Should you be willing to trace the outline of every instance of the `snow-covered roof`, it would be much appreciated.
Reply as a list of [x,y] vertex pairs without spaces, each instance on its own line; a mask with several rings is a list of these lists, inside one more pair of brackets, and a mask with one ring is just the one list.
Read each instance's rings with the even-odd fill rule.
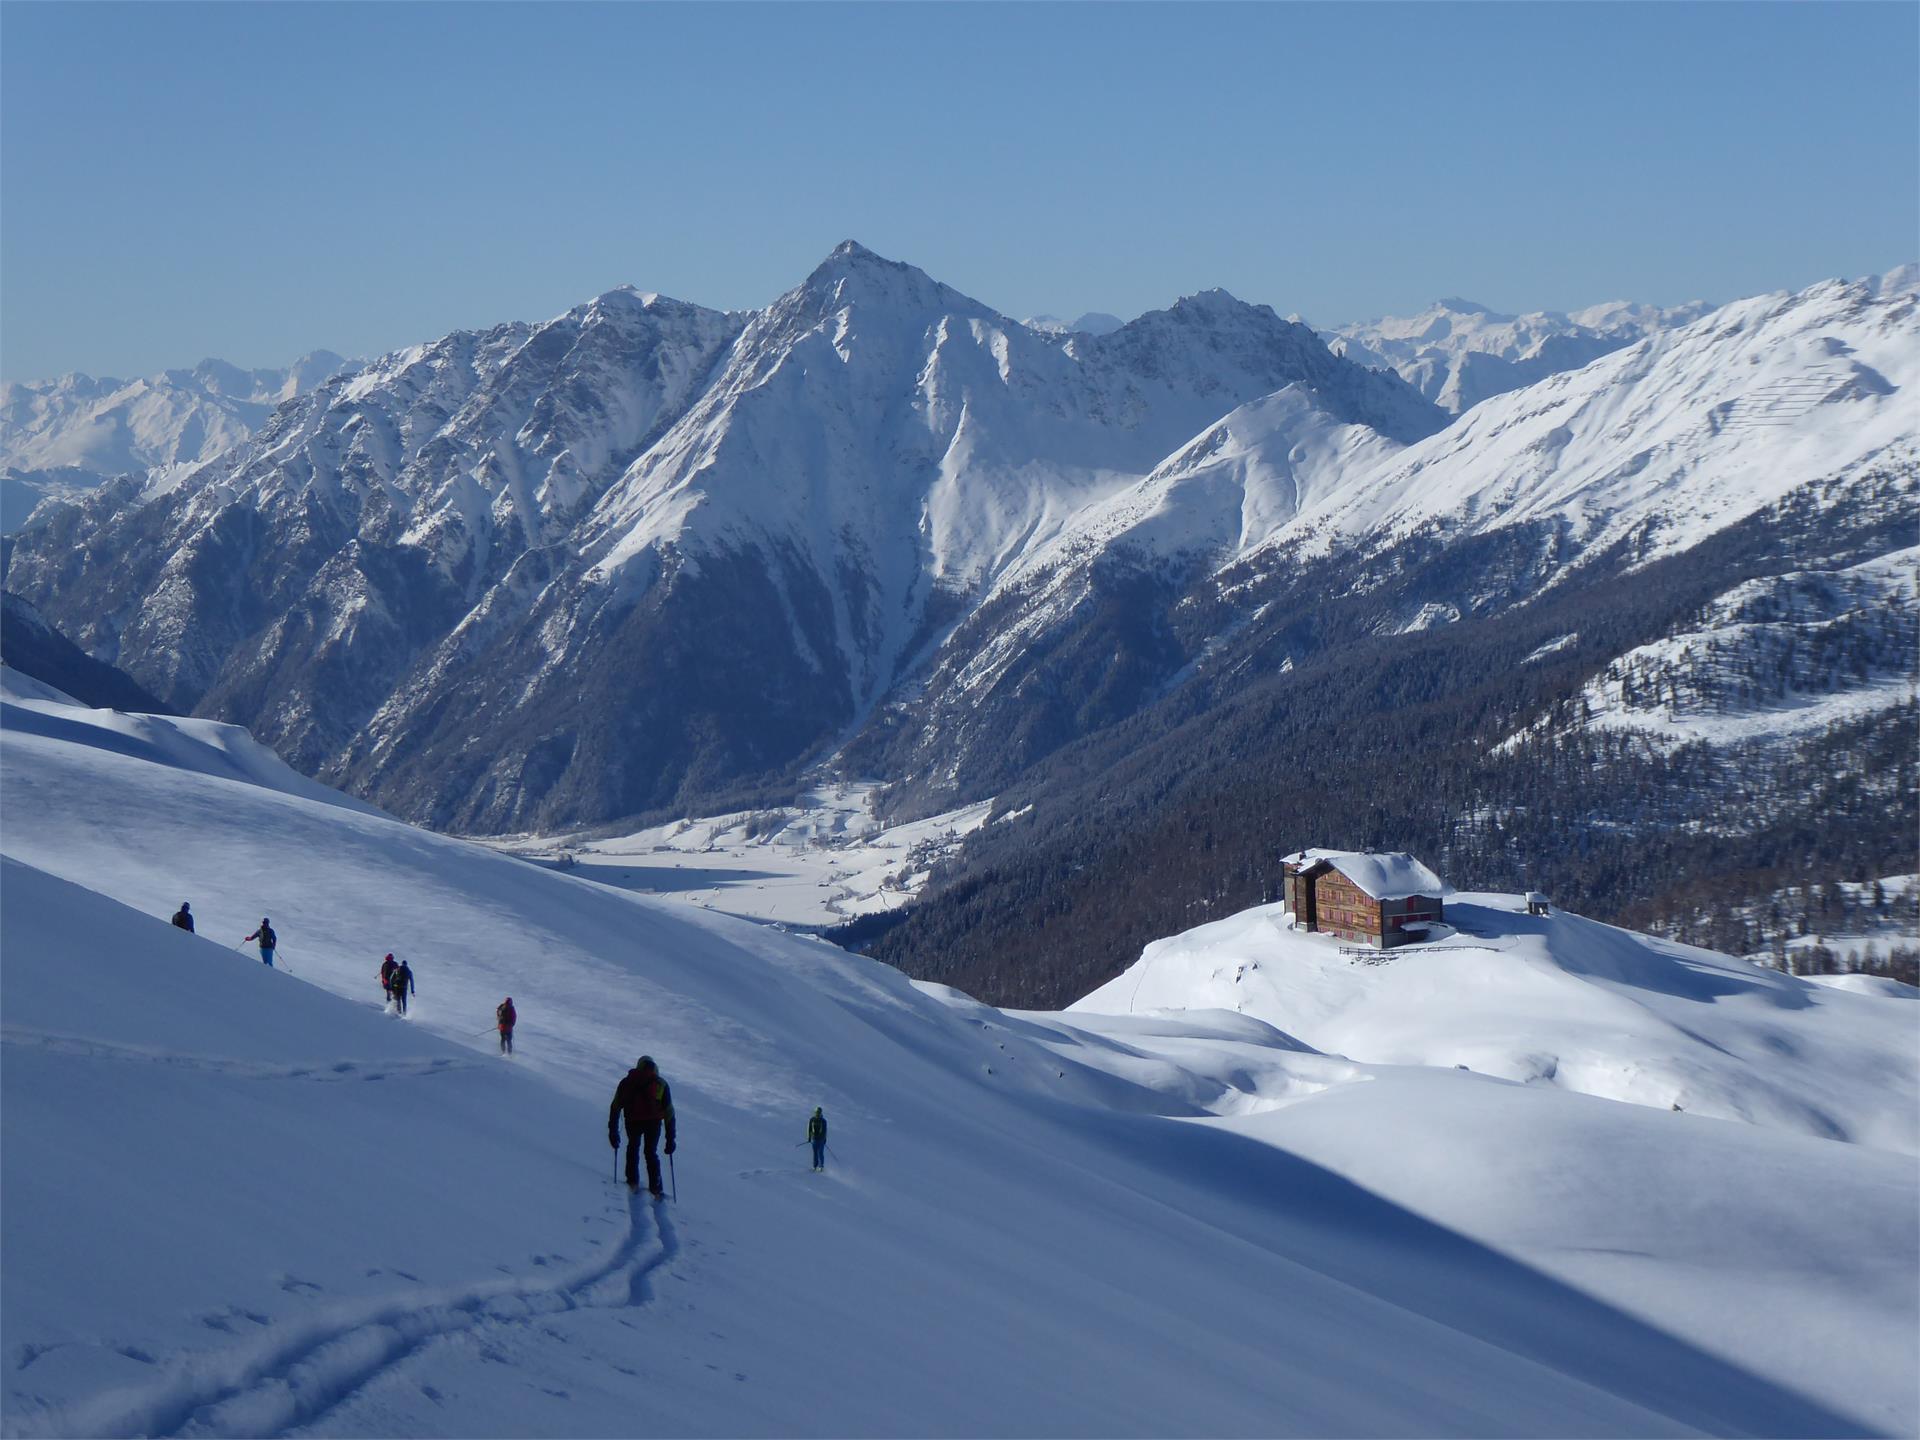
[[1446,888],[1434,872],[1406,852],[1356,852],[1308,848],[1285,857],[1286,863],[1304,868],[1322,862],[1329,863],[1368,895],[1377,900],[1403,899],[1412,896],[1441,896]]
[[1549,898],[1545,893],[1535,890],[1529,890],[1525,897],[1529,904],[1549,904]]

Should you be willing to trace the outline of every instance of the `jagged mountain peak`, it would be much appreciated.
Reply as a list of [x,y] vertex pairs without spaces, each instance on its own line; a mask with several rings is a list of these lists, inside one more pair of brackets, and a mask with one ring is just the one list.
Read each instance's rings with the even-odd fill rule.
[[657,292],[643,291],[631,284],[621,284],[597,296],[584,307],[589,310],[624,309],[649,310],[664,304],[670,306],[683,303],[664,296]]
[[1182,345],[1196,343],[1215,348],[1222,344],[1276,345],[1310,360],[1313,366],[1331,358],[1322,340],[1308,326],[1281,316],[1268,304],[1243,301],[1223,288],[1212,288],[1181,297],[1165,308],[1149,311],[1106,335],[1076,334],[1069,339],[1071,344],[1112,354],[1145,346]]
[[827,261],[843,260],[853,262],[876,262],[884,264],[895,264],[900,263],[887,260],[852,238],[848,238],[837,245],[829,253]]
[[817,318],[851,308],[895,310],[905,314],[948,313],[999,319],[997,312],[943,283],[912,264],[883,257],[850,239],[837,246],[800,285],[781,298],[767,315],[780,324],[802,316]]
[[1224,288],[1212,287],[1181,297],[1165,310],[1148,314],[1162,314],[1185,321],[1215,321],[1226,318],[1268,317],[1280,319],[1269,305],[1243,301]]

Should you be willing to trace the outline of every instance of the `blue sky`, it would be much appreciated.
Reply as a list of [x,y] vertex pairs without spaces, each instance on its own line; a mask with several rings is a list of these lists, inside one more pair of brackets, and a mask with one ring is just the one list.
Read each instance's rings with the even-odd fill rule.
[[1568,308],[1607,299],[1718,299],[1888,268],[1920,252],[1920,8],[1910,4],[1300,5],[11,5],[0,6],[0,374],[18,380],[74,369],[128,375],[213,355],[264,366],[319,346],[362,355],[466,326],[546,316],[622,282],[725,308],[766,304],[847,236],[914,264],[1007,313],[1138,312],[1214,284],[1320,323],[1412,311],[1445,294],[1509,309]]

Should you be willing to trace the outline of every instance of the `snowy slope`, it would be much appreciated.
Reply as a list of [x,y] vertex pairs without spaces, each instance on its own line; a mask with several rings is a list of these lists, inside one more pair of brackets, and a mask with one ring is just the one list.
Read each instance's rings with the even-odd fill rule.
[[1677,1334],[1862,1416],[1893,1434],[1910,1433],[1920,1397],[1909,1362],[1920,1310],[1911,1161],[1906,1156],[1638,1107],[1453,1069],[1364,1064],[1315,1050],[1250,1015],[1223,1009],[1173,1009],[1112,1015],[1077,1006],[1063,1015],[1011,1015],[1002,1024],[1033,1039],[1061,1063],[1086,1065],[1165,1097],[1173,1114],[1201,1114],[1207,1126],[1295,1154]]
[[1061,539],[1037,552],[1025,569],[1037,572],[1071,557],[1089,558],[1119,548],[1154,557],[1204,556],[1213,559],[1240,555],[1268,539],[1281,527],[1332,496],[1353,472],[1374,470],[1404,447],[1370,426],[1341,419],[1302,386],[1291,386],[1237,408],[1160,464],[1141,482],[1082,512]]
[[1434,941],[1363,957],[1350,956],[1329,936],[1295,930],[1279,905],[1260,907],[1149,946],[1135,965],[1075,1005],[1075,1011],[1127,1013],[1165,1009],[1231,1009],[1262,1020],[1313,1047],[1371,1064],[1464,1067],[1480,1074],[1896,1151],[1920,1155],[1920,1080],[1910,1008],[1874,997],[1839,993],[1706,950],[1635,934],[1564,912],[1533,918],[1520,895],[1460,893],[1445,899],[1449,933]]
[[375,808],[297,773],[240,727],[199,719],[123,713],[115,709],[87,709],[62,692],[0,665],[0,702],[5,704],[5,728],[11,737],[67,740],[204,776],[245,783],[326,805],[338,806],[369,814],[380,814]]
[[[4,1428],[8,1434],[1026,1433],[1833,1434],[1910,1426],[1916,1412],[1876,1357],[1911,1258],[1912,1177],[1836,1144],[1818,1183],[1851,1218],[1847,1231],[1788,1231],[1784,1256],[1736,1215],[1687,1218],[1684,1233],[1733,1235],[1691,1293],[1724,1304],[1721,1263],[1750,1280],[1744,1300],[1821,1296],[1821,1317],[1855,1340],[1845,1399],[1809,1398],[1718,1347],[1602,1301],[1274,1145],[1226,1127],[1113,1063],[1065,1063],[1058,1038],[814,942],[598,887],[370,814],[121,749],[117,732],[79,711],[68,734],[0,727],[4,852],[6,1258]],[[635,1209],[607,1180],[602,1121],[610,1084],[642,1046],[661,1058],[681,1109],[680,1203]],[[410,1026],[373,1005],[374,963],[390,947],[415,963],[422,991]],[[1721,1178],[1759,1180],[1783,1152],[1749,1143],[1773,1132],[1698,1121],[1719,1138]],[[805,1172],[792,1145],[812,1103],[826,1106],[837,1152],[825,1177]],[[1651,1130],[1622,1133],[1608,1159],[1655,1182],[1675,1156]],[[281,973],[224,947],[268,905],[283,938]],[[475,1034],[507,991],[524,1017],[512,1063]],[[160,917],[192,897],[205,935],[175,933]],[[1560,1202],[1538,1186],[1507,1200],[1537,1221]],[[1852,1286],[1863,1252],[1894,1278]],[[1778,1178],[1783,1202],[1809,1198],[1791,1165]],[[1765,1254],[1792,1261],[1784,1278],[1759,1268]]]

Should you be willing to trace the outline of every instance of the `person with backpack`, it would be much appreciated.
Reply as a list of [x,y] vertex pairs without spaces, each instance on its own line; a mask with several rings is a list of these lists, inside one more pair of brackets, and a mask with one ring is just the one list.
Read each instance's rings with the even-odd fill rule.
[[656,1146],[664,1126],[666,1155],[676,1153],[676,1123],[669,1085],[660,1077],[655,1060],[645,1054],[618,1084],[609,1110],[608,1129],[610,1146],[619,1149],[621,1124],[624,1117],[628,1144],[625,1159],[625,1178],[630,1191],[639,1189],[638,1158],[644,1145],[649,1193],[657,1200],[664,1196]]
[[393,954],[389,952],[385,957],[380,967],[379,975],[382,986],[384,999],[383,1003],[389,1003],[392,999],[392,978],[395,972],[399,967]]
[[813,1170],[824,1171],[824,1154],[827,1142],[827,1126],[822,1109],[817,1107],[808,1121],[807,1137],[813,1151]]
[[416,990],[413,973],[408,962],[400,962],[392,974],[389,986],[389,993],[396,1007],[396,1013],[401,1016],[405,1016],[408,1008],[408,996]]
[[511,996],[507,998],[496,1009],[496,1023],[499,1034],[501,1054],[511,1055],[513,1051],[512,1036],[513,1029],[518,1019]]
[[274,964],[274,957],[277,946],[277,935],[273,930],[268,919],[264,917],[261,924],[255,932],[243,938],[243,944],[257,939],[262,962],[271,968]]
[[173,926],[189,933],[195,933],[195,925],[188,902],[183,901],[177,912],[173,916],[171,922]]

